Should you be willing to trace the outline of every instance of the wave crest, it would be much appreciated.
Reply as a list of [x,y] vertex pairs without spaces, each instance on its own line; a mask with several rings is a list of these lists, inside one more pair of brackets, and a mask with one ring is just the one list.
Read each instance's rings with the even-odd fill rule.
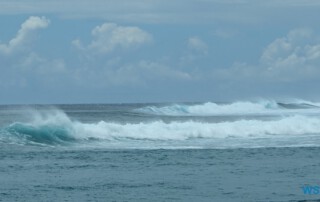
[[315,103],[299,101],[294,103],[277,103],[276,101],[268,100],[264,100],[257,102],[236,102],[228,104],[220,104],[209,102],[202,104],[191,105],[181,104],[177,104],[166,106],[161,107],[155,106],[149,106],[137,109],[136,111],[140,113],[157,115],[180,116],[205,116],[232,115],[263,115],[268,114],[291,113],[313,113],[315,112],[320,113],[319,105],[315,104]]
[[60,144],[64,144],[68,143],[73,142],[77,139],[73,136],[73,132],[67,127],[66,127],[59,125],[53,125],[49,124],[36,126],[28,124],[19,123],[15,123],[6,128],[7,132],[22,140],[35,143],[46,144],[51,145]]
[[269,139],[275,139],[288,138],[294,141],[296,137],[303,137],[307,135],[320,136],[320,119],[316,117],[296,116],[278,118],[277,120],[243,120],[219,122],[212,123],[189,121],[180,122],[176,121],[167,123],[160,121],[122,124],[102,121],[94,123],[83,123],[71,120],[67,115],[60,111],[50,114],[41,115],[37,114],[35,119],[29,123],[14,123],[0,130],[0,142],[6,141],[27,144],[62,145],[76,143],[84,143],[94,140],[108,144],[113,142],[134,141],[150,141],[160,142],[165,141],[172,141],[177,142],[202,139],[209,140],[223,140],[227,142],[233,139],[243,140],[264,138]]

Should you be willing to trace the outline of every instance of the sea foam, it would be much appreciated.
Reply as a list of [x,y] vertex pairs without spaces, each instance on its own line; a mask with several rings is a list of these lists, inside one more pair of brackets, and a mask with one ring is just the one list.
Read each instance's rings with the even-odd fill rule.
[[15,141],[17,142],[53,145],[57,145],[75,143],[90,141],[104,141],[108,142],[117,141],[143,140],[160,141],[178,141],[202,139],[217,139],[227,141],[231,139],[251,139],[260,138],[275,139],[284,137],[293,139],[300,136],[309,135],[320,136],[320,118],[303,116],[300,115],[281,117],[271,120],[242,120],[219,122],[209,123],[211,122],[202,122],[189,120],[185,121],[177,121],[165,122],[160,120],[158,121],[135,123],[121,123],[101,121],[93,123],[83,123],[75,120],[71,120],[63,111],[55,110],[44,113],[34,112],[32,121],[24,123],[13,123],[1,129],[0,133],[0,141]]
[[255,115],[282,114],[305,113],[320,113],[320,104],[316,103],[309,102],[301,100],[296,100],[293,102],[284,103],[278,102],[271,100],[261,100],[257,102],[249,102],[249,101],[229,103],[216,103],[210,102],[199,104],[175,104],[164,106],[149,106],[137,109],[136,108],[136,112],[147,114],[159,115],[176,116],[205,116],[234,115]]

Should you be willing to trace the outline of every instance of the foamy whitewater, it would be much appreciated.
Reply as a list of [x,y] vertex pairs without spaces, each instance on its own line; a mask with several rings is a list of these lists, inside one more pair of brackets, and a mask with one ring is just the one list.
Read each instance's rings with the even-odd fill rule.
[[137,201],[141,202],[186,201],[236,201],[286,201],[290,202],[319,201],[319,194],[315,194],[319,185],[320,159],[318,155],[320,151],[320,103],[301,100],[292,100],[285,102],[279,102],[272,100],[261,100],[257,101],[241,101],[229,103],[217,103],[213,102],[199,103],[141,104],[106,104],[66,105],[0,106],[0,201]]
[[42,106],[25,108],[18,106],[7,106],[2,109],[2,122],[0,132],[0,140],[2,144],[39,145],[46,146],[68,146],[118,148],[223,148],[271,147],[306,146],[320,146],[320,104],[302,101],[283,103],[274,101],[264,100],[257,102],[211,103],[196,104],[140,105],[64,105],[52,107]]

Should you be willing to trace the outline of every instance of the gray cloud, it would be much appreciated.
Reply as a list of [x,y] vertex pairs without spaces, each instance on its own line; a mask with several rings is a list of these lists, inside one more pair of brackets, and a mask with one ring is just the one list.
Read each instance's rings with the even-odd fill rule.
[[[122,22],[166,23],[209,23],[222,21],[248,23],[253,23],[270,20],[270,12],[273,13],[274,18],[282,19],[284,18],[277,18],[281,15],[286,14],[285,18],[291,18],[295,19],[299,17],[299,13],[296,13],[296,9],[305,10],[309,12],[317,12],[320,6],[319,0],[285,0],[281,1],[277,0],[271,0],[267,1],[261,0],[190,0],[186,1],[182,0],[171,1],[167,0],[140,0],[136,1],[126,0],[122,1],[106,0],[72,0],[66,1],[58,0],[54,1],[44,0],[27,0],[23,1],[15,0],[4,0],[0,2],[0,12],[3,14],[22,14],[49,13],[58,14],[65,17],[84,18],[91,17],[108,19],[109,21]],[[304,16],[305,20],[308,17]]]

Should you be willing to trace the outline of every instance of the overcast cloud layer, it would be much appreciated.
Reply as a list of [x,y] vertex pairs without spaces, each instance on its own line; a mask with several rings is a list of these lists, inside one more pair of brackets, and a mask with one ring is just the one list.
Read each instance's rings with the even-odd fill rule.
[[[2,0],[0,3],[0,12],[3,14],[45,14],[45,13],[58,15],[63,17],[78,18],[85,18],[92,17],[115,21],[142,23],[140,22],[155,23],[204,23],[206,24],[214,21],[250,23],[267,22],[270,18],[281,20],[280,16],[285,19],[290,18],[294,16],[298,16],[312,19],[311,11],[317,12],[320,3],[316,0],[271,0],[267,1],[259,0],[179,0],[172,1],[168,0],[139,0],[135,1],[127,0],[122,1],[106,0],[72,0],[66,1],[58,0],[54,1],[42,0]],[[305,15],[298,11],[308,11],[309,15]]]
[[267,1],[233,0],[229,1],[210,0],[192,1],[98,1],[44,1],[28,0],[24,1],[12,0],[0,2],[0,24],[2,28],[0,32],[0,103],[82,103],[192,101],[227,101],[243,99],[266,98],[276,99],[297,98],[319,100],[317,87],[320,83],[320,31],[315,20],[319,18],[320,2],[311,0]]

